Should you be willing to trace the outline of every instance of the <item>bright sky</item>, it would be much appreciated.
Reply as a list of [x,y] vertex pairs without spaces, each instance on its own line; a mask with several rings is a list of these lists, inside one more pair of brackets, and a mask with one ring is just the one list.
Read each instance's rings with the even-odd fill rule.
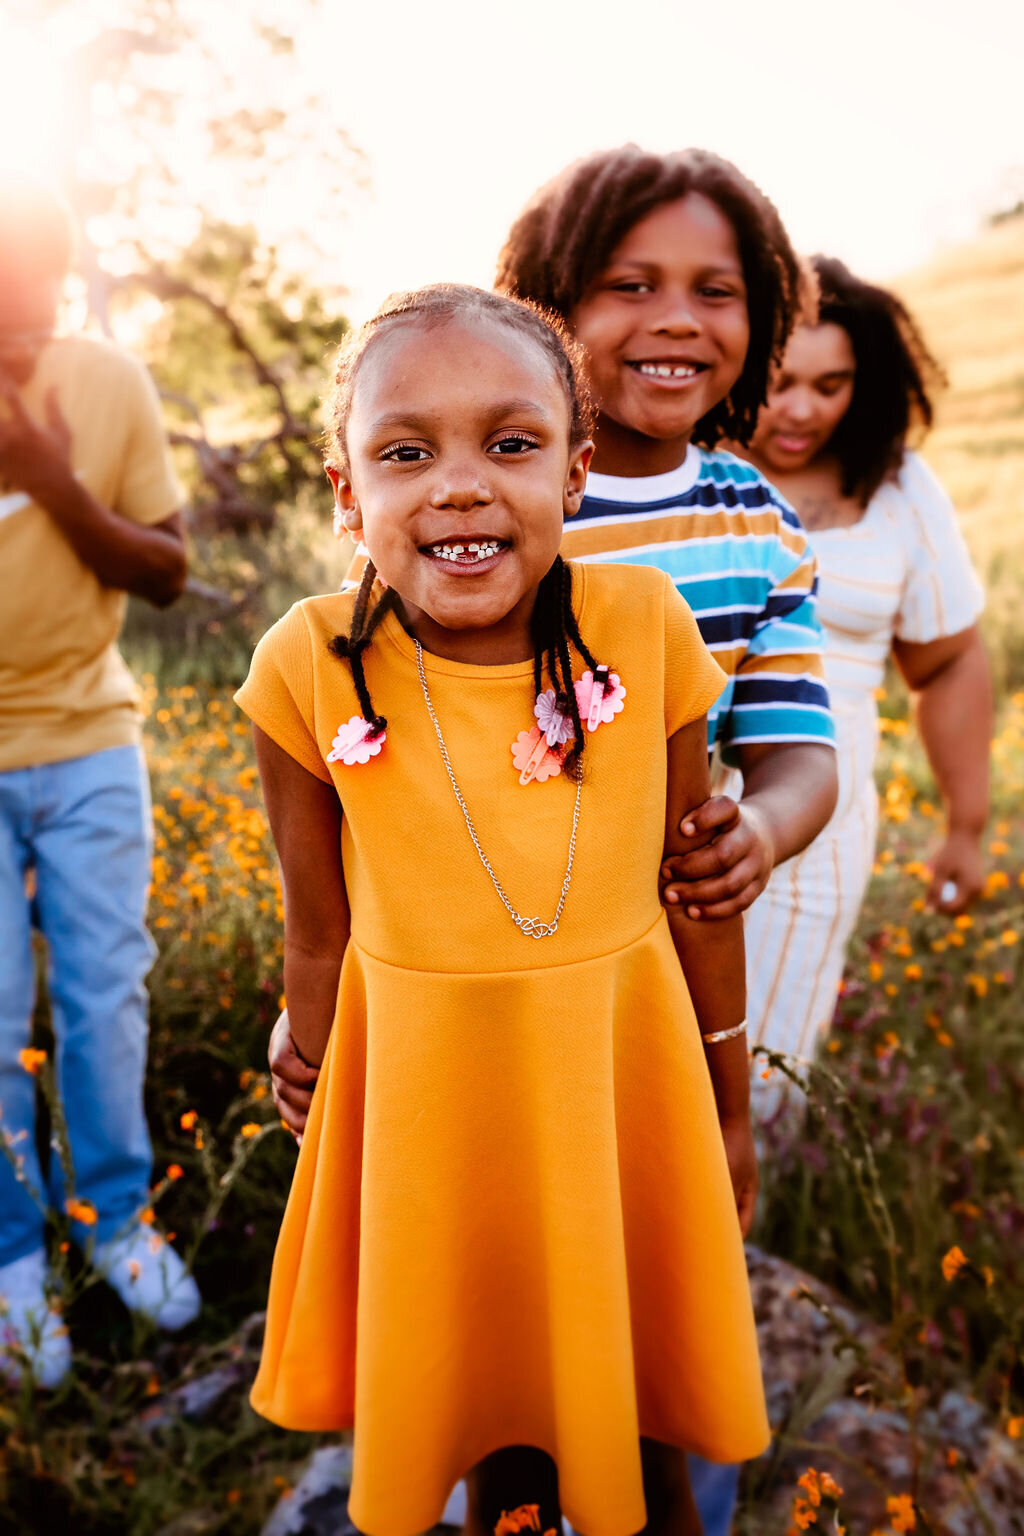
[[[337,277],[352,291],[348,309],[357,319],[392,289],[445,278],[487,284],[508,222],[537,185],[579,154],[629,139],[657,149],[703,144],[733,159],[775,200],[799,248],[839,254],[868,276],[889,277],[927,258],[940,243],[969,236],[1016,176],[1015,195],[1024,194],[1024,114],[1020,110],[1024,6],[999,0],[719,0],[697,5],[690,0],[523,0],[492,6],[480,0],[324,1],[296,38],[302,79],[328,96],[331,126],[343,127],[366,154],[370,191],[356,195],[340,244]],[[56,152],[48,126],[59,105],[39,41],[15,54],[0,11],[0,144],[42,163]],[[268,196],[266,214],[280,228],[309,226],[325,210],[298,165]],[[242,1],[223,13],[225,27],[245,15]]]
[[392,0],[386,7],[346,0],[328,7],[338,115],[370,157],[373,201],[361,216],[346,254],[350,285],[373,304],[392,287],[448,278],[490,283],[496,254],[511,219],[536,186],[580,154],[630,139],[659,150],[699,144],[730,157],[774,199],[800,249],[839,254],[870,277],[893,275],[925,259],[941,240],[972,234],[1011,167],[1024,168],[1024,7],[1009,0],[590,0],[519,0],[495,6],[480,0]]

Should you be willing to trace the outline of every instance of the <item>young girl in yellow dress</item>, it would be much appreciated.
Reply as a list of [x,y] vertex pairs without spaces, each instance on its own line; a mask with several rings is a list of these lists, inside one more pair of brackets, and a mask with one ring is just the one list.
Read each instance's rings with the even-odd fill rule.
[[453,1484],[472,1468],[469,1529],[485,1528],[493,1468],[551,1457],[565,1514],[589,1536],[699,1530],[686,1479],[684,1451],[733,1462],[761,1452],[768,1433],[741,1237],[751,1218],[757,1177],[749,1121],[741,918],[702,925],[659,905],[658,868],[685,811],[708,797],[706,712],[725,682],[669,578],[648,568],[566,566],[558,556],[563,516],[579,509],[591,450],[589,413],[569,342],[531,306],[479,290],[444,286],[395,297],[342,348],[331,406],[329,470],[340,515],[372,557],[359,591],[301,601],[261,641],[238,700],[254,722],[259,769],[285,883],[285,980],[294,1048],[320,1071],[273,1266],[265,1347],[252,1402],[275,1423],[312,1430],[355,1427],[351,1519],[372,1536],[412,1536],[437,1522]]

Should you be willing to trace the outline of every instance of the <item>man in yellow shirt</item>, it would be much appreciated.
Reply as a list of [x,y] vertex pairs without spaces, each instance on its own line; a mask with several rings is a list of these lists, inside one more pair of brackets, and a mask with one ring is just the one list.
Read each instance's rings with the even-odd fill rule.
[[[54,332],[71,250],[70,223],[60,201],[34,183],[0,179],[0,950],[0,1119],[20,1170],[0,1157],[0,1375],[16,1379],[27,1364],[38,1383],[55,1385],[71,1359],[66,1332],[47,1304],[44,1207],[67,1202],[57,1157],[45,1177],[35,1152],[34,1083],[18,1056],[30,1043],[35,981],[31,940],[33,918],[47,941],[58,1084],[68,1123],[77,1203],[89,1221],[72,1227],[98,1269],[129,1305],[165,1327],[181,1327],[199,1311],[199,1293],[174,1250],[138,1219],[149,1198],[151,1152],[142,1099],[147,1035],[145,977],[155,953],[144,923],[151,849],[151,821],[135,685],[116,648],[128,592],[164,607],[180,595],[187,574],[183,526],[155,389],[141,363],[107,342]],[[36,877],[33,904],[25,894],[29,871]]]

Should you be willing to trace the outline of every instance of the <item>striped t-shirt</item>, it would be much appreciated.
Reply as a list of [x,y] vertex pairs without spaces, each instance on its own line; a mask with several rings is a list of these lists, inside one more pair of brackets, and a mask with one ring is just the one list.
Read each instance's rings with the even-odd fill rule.
[[590,473],[580,513],[566,523],[561,550],[566,559],[653,565],[669,575],[693,612],[703,639],[730,681],[709,713],[709,746],[718,745],[726,762],[736,760],[736,748],[745,744],[805,742],[835,744],[822,661],[823,634],[815,612],[816,579],[814,558],[795,512],[755,468],[731,454],[702,451],[692,444],[682,465],[669,473],[637,479]]

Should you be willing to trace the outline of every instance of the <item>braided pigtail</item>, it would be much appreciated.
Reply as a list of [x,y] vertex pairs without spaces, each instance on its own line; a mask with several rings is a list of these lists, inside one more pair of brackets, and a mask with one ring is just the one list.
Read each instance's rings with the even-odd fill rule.
[[363,715],[370,727],[365,740],[374,741],[383,734],[387,726],[386,718],[376,713],[371,700],[363,666],[363,654],[367,648],[377,627],[394,604],[394,593],[389,587],[385,590],[367,618],[367,612],[376,572],[373,562],[368,560],[356,597],[349,636],[335,635],[327,647],[333,655],[348,662]]
[[556,561],[542,579],[539,585],[530,624],[531,636],[534,648],[534,674],[535,692],[539,695],[544,689],[544,669],[546,664],[551,685],[559,691],[554,635],[558,577],[556,572],[561,558],[556,556]]
[[531,633],[534,644],[534,682],[537,695],[543,691],[545,666],[560,709],[572,719],[574,740],[563,766],[569,778],[578,779],[586,738],[585,726],[580,713],[573,680],[571,647],[575,649],[595,675],[599,666],[583,639],[572,606],[572,570],[558,555],[540,584],[531,622]]
[[596,672],[599,665],[589,650],[582,637],[572,604],[572,570],[564,561],[560,561],[562,573],[561,604],[563,624],[569,639],[591,670]]
[[558,652],[563,678],[563,692],[574,727],[574,744],[564,763],[566,773],[575,780],[579,775],[581,758],[585,745],[585,733],[572,676],[572,664],[570,650],[570,637],[567,614],[578,634],[578,627],[572,614],[571,601],[572,577],[571,571],[564,561],[560,561],[559,588]]

